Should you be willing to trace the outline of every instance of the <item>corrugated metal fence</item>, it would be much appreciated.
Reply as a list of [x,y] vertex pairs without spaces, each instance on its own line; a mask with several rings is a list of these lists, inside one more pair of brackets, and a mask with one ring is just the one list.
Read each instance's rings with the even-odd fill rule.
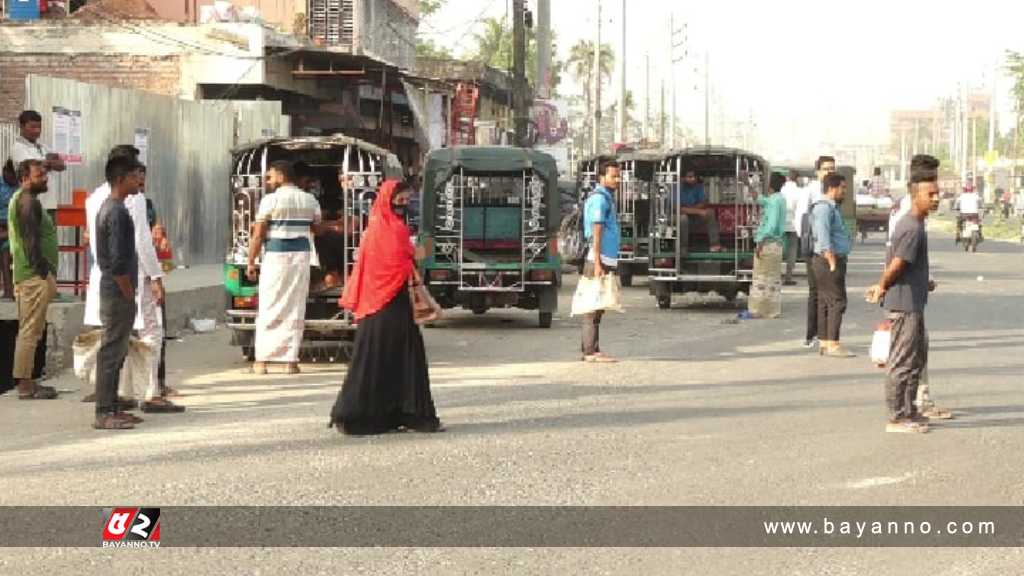
[[17,127],[16,123],[8,123],[0,122],[0,165],[6,162],[10,155],[14,139],[17,133]]
[[51,174],[50,192],[58,204],[70,204],[73,189],[93,190],[104,181],[104,167],[108,151],[117,144],[135,144],[137,130],[148,131],[146,158],[147,172],[147,196],[152,199],[174,245],[176,263],[190,265],[223,263],[230,226],[230,193],[231,149],[241,143],[262,137],[289,134],[289,118],[281,115],[280,102],[186,101],[139,91],[120,89],[40,76],[29,76],[26,80],[26,107],[39,111],[44,116],[42,142],[53,143],[53,109],[57,107],[81,112],[83,164],[79,166],[69,166],[65,174]]

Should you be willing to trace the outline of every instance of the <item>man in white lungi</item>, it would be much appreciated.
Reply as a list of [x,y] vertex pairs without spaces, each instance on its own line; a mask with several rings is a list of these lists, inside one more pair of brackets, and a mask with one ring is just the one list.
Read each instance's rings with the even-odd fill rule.
[[263,250],[259,274],[258,311],[256,321],[254,374],[266,374],[268,363],[284,363],[288,374],[299,373],[298,362],[303,333],[306,303],[309,291],[310,267],[314,262],[312,229],[321,222],[321,209],[315,197],[294,185],[293,165],[285,160],[272,163],[265,177],[267,193],[261,200],[253,228],[248,257],[247,275],[252,281],[257,277],[256,261]]
[[[182,413],[186,409],[169,401],[161,395],[158,374],[164,330],[161,312],[165,294],[162,282],[163,272],[155,251],[146,214],[146,199],[140,187],[139,193],[125,200],[125,205],[132,219],[135,232],[135,245],[139,266],[138,289],[136,293],[137,313],[133,327],[138,333],[139,339],[150,347],[153,356],[148,381],[144,383],[128,382],[127,371],[123,371],[119,389],[119,396],[136,398],[144,413]],[[99,327],[103,325],[100,316],[100,285],[102,274],[97,264],[96,251],[96,242],[90,241],[93,262],[87,294],[84,325]],[[100,208],[110,194],[110,183],[105,183],[92,192],[86,202],[87,228],[90,240],[95,238],[96,218]],[[120,145],[112,149],[108,157],[125,156],[137,159],[140,150],[130,145]],[[145,169],[142,169],[142,181],[144,187]]]

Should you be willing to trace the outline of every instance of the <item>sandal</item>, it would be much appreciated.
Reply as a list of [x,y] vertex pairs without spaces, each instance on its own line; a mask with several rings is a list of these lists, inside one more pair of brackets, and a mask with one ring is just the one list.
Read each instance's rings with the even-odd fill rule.
[[154,401],[144,402],[141,409],[145,413],[181,413],[186,411],[186,407],[175,404],[169,401],[163,400],[165,401]]
[[110,414],[102,417],[98,417],[93,424],[93,428],[99,430],[127,430],[134,429],[134,423],[131,421],[114,414]]
[[931,420],[946,420],[953,419],[953,415],[950,411],[938,408],[931,408],[927,410],[922,412],[921,415]]
[[584,362],[593,363],[618,363],[618,360],[605,355],[602,353],[597,353],[588,356],[584,356]]
[[180,391],[175,388],[171,387],[165,387],[162,396],[166,398],[179,398],[183,396]]
[[53,387],[37,385],[33,391],[28,393],[23,393],[19,392],[18,395],[19,400],[49,400],[56,399],[58,395],[57,391]]
[[296,374],[300,374],[301,372],[300,368],[299,368],[298,364],[294,363],[290,363],[286,366],[285,373],[286,374],[292,375]]

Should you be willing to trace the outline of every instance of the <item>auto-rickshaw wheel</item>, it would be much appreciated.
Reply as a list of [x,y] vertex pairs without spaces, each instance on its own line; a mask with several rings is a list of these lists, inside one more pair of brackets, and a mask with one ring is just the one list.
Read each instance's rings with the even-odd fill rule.
[[654,284],[654,292],[656,299],[658,309],[670,309],[671,305],[672,285],[664,282],[658,282]]
[[548,312],[540,311],[538,317],[539,315],[539,328],[549,328],[552,326],[553,316],[553,312]]
[[254,346],[242,346],[242,354],[244,359],[249,362],[253,362],[255,359],[255,355]]

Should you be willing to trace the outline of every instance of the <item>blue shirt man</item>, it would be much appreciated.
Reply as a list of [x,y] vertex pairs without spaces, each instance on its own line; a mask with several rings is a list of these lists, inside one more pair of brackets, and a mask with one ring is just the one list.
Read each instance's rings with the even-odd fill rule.
[[707,203],[707,197],[703,183],[693,183],[685,182],[680,186],[679,199],[680,205],[684,207],[697,207]]
[[837,256],[847,256],[851,250],[850,236],[846,228],[839,208],[834,200],[826,196],[814,206],[812,213],[812,223],[814,238],[814,250],[816,254],[822,255],[830,251]]
[[[602,266],[616,267],[620,246],[620,232],[616,208],[611,191],[603,185],[599,185],[587,198],[584,209],[584,235],[590,245],[593,246],[593,224],[601,224],[600,258]],[[587,260],[592,263],[595,259],[594,253],[591,248],[587,253]]]

